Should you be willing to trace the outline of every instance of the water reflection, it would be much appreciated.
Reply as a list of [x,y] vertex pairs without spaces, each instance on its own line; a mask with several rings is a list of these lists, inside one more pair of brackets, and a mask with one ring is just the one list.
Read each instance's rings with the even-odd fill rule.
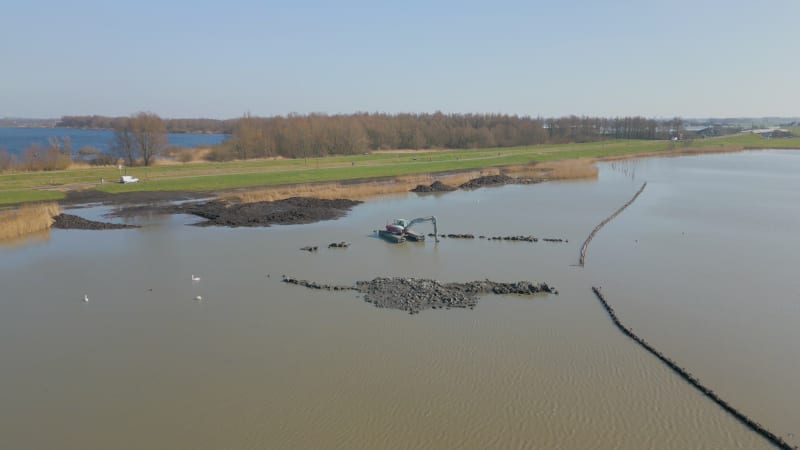
[[50,229],[46,229],[9,239],[0,240],[0,249],[7,248],[21,248],[29,245],[45,243],[50,240]]

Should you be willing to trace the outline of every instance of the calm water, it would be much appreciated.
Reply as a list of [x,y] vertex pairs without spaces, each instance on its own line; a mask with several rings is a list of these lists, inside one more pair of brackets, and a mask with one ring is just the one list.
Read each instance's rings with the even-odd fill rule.
[[[44,146],[48,144],[48,140],[52,137],[62,138],[68,136],[71,140],[72,148],[74,152],[85,146],[90,146],[106,152],[113,141],[113,132],[109,130],[98,130],[62,128],[0,127],[0,148],[4,148],[13,154],[20,154],[24,149],[33,144],[38,144]],[[183,147],[191,147],[216,144],[221,142],[229,135],[219,134],[179,133],[169,133],[168,138],[168,145]]]
[[[800,152],[764,151],[721,155],[650,159],[602,164],[598,181],[515,186],[439,195],[383,197],[359,206],[343,219],[309,225],[251,229],[193,228],[187,216],[139,218],[142,229],[99,232],[55,230],[37,242],[0,249],[0,361],[0,448],[714,448],[769,449],[767,443],[741,425],[616,330],[589,290],[599,284],[623,321],[735,406],[797,446],[800,433],[800,346],[800,279],[796,276],[800,221]],[[488,278],[499,281],[536,280],[556,284],[561,295],[530,298],[486,296],[474,310],[425,311],[417,315],[375,308],[350,293],[317,292],[279,283],[281,274],[341,284],[387,275],[429,277],[451,282]],[[496,235],[523,234],[570,239],[568,244],[443,240],[439,243],[390,245],[370,235],[388,219],[437,214],[442,232]],[[575,267],[581,242],[597,223],[631,197],[645,179],[649,186],[634,204],[598,234],[589,249],[586,268]],[[76,212],[95,219],[105,210],[91,207]],[[351,241],[349,249],[326,249],[327,242]],[[298,250],[305,244],[323,246],[315,255]],[[203,276],[199,283],[190,282],[191,273]]]

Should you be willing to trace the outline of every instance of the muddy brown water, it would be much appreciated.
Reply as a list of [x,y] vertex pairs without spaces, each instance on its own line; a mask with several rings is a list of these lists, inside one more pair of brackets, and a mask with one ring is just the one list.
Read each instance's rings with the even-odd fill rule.
[[[794,445],[800,445],[800,345],[800,278],[796,276],[800,221],[800,152],[762,151],[731,154],[635,160],[603,164],[597,181],[548,183],[419,196],[415,194],[377,198],[357,206],[343,219],[312,224],[249,229],[185,227],[198,219],[184,215],[124,218],[142,229],[101,231],[52,230],[48,239],[0,248],[0,448],[770,448],[767,444],[617,331],[589,288],[599,284],[622,321],[733,405]],[[283,274],[337,285],[384,276],[422,277],[448,281],[543,281],[557,286],[560,296],[520,297],[484,296],[473,310],[427,310],[416,315],[376,308],[349,292],[316,291],[280,283]],[[444,239],[440,242],[388,244],[371,233],[394,217],[410,218],[436,214],[440,232],[567,238],[569,244]],[[629,199],[645,180],[648,189],[591,241],[585,269],[576,266],[580,244],[596,224]],[[105,220],[102,207],[72,211],[91,220]],[[351,242],[350,248],[326,248],[330,242]],[[300,252],[305,245],[319,245],[319,252]]]

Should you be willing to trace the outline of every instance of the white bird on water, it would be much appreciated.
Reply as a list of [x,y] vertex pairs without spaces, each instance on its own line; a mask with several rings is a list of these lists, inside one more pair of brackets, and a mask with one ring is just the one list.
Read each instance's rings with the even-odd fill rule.
[[202,296],[198,295],[195,298],[195,300],[200,301],[202,300]]
[[89,302],[89,299],[87,294],[84,294],[83,301],[85,302]]
[[193,273],[191,276],[191,280],[194,281],[200,281],[201,279],[201,277],[199,276],[195,276]]

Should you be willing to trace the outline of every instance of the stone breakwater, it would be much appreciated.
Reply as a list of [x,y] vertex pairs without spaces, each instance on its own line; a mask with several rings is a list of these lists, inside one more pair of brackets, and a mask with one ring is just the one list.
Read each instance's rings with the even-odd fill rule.
[[437,280],[393,277],[395,278],[381,277],[368,281],[359,281],[353,286],[330,285],[283,276],[282,282],[302,286],[312,289],[335,291],[355,291],[364,295],[365,301],[381,308],[399,309],[414,314],[427,309],[474,308],[480,295],[490,294],[505,295],[559,294],[555,288],[545,283],[536,283],[525,281],[510,283],[501,283],[488,280],[459,283],[443,283]]
[[630,200],[594,228],[583,244],[580,251],[579,265],[584,267],[587,249],[590,242],[601,228],[621,213],[625,209],[633,203],[646,187],[647,183],[645,182],[642,186]]
[[[539,241],[554,243],[569,243],[568,239],[558,238],[538,238],[531,235],[523,236],[525,235],[511,236],[492,236],[488,237],[484,235],[479,235],[477,239],[482,239],[494,241],[504,241],[527,242],[535,243]],[[451,233],[449,234],[440,234],[440,238],[461,239],[475,239],[476,235],[469,233]],[[428,237],[435,237],[434,233],[429,233]]]
[[635,334],[631,329],[624,326],[617,316],[614,310],[609,304],[598,287],[592,287],[593,292],[603,307],[609,315],[613,323],[620,331],[656,357],[686,381],[702,393],[753,431],[760,435],[778,448],[791,450],[792,449],[797,449],[797,446],[792,447],[779,436],[771,432],[759,423],[754,421],[722,399],[712,390],[701,384],[699,379],[690,374],[687,369],[680,366],[672,360],[657,350],[646,341]]

